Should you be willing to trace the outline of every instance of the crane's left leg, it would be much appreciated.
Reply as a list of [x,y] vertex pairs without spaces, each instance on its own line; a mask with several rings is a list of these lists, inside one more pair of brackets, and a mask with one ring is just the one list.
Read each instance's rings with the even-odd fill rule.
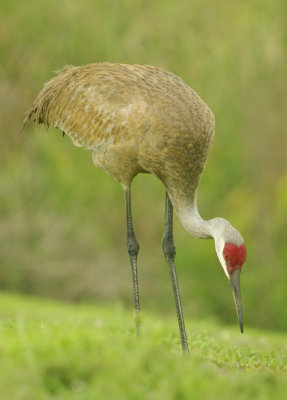
[[162,243],[162,247],[167,261],[169,265],[169,269],[172,282],[176,306],[177,315],[180,333],[183,353],[188,354],[189,351],[183,315],[179,290],[174,260],[176,252],[174,243],[173,238],[173,207],[171,202],[167,193],[166,192],[165,213],[165,222],[164,233]]
[[139,297],[138,282],[137,261],[137,257],[139,249],[139,245],[136,238],[134,233],[132,221],[131,206],[131,197],[130,188],[126,190],[125,189],[126,207],[127,235],[127,247],[131,264],[133,288],[134,302],[135,315],[137,336],[140,337],[140,310]]

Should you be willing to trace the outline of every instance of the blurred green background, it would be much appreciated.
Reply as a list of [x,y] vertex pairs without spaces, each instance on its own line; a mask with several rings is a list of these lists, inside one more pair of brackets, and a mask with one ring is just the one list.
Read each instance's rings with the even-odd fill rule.
[[[287,268],[287,144],[286,125],[287,105],[286,20],[287,4],[285,0],[214,1],[148,0],[47,0],[22,2],[0,0],[0,211],[0,289],[23,292],[75,301],[120,302],[132,308],[132,293],[129,261],[125,246],[125,207],[122,188],[103,172],[94,167],[89,152],[73,146],[69,138],[51,127],[48,133],[40,127],[36,134],[31,124],[20,136],[19,131],[25,113],[44,83],[52,77],[54,71],[68,64],[79,65],[100,61],[153,64],[173,72],[182,77],[199,94],[216,114],[216,140],[200,185],[198,201],[201,214],[206,219],[218,216],[226,217],[243,235],[247,243],[248,257],[241,276],[245,325],[275,330],[287,330],[287,293],[286,288]],[[134,180],[132,188],[135,231],[141,247],[138,260],[142,309],[160,313],[175,313],[168,271],[161,249],[164,206],[164,190],[159,180],[149,175],[140,175]],[[175,219],[176,260],[185,315],[197,318],[215,318],[227,324],[237,323],[229,286],[215,254],[213,241],[199,241],[190,236]]]

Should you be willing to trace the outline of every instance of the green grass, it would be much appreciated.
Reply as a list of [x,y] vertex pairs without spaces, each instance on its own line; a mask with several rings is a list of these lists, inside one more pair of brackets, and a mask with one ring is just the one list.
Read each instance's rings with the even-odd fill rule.
[[8,294],[0,294],[0,398],[5,400],[62,399],[160,399],[230,399],[231,395],[238,399],[283,399],[287,389],[287,378],[286,335],[246,329],[246,333],[242,336],[236,327],[227,329],[212,322],[186,321],[191,353],[189,358],[181,355],[176,319],[163,319],[158,316],[144,314],[142,336],[138,341],[135,336],[132,314],[119,305],[62,304],[37,298]]

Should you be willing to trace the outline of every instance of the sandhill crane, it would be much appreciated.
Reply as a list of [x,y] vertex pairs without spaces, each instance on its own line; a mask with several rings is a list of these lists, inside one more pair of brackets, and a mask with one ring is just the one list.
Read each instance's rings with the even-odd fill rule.
[[152,173],[161,180],[166,190],[164,229],[162,247],[168,264],[173,287],[183,353],[189,353],[175,266],[175,248],[173,238],[173,207],[185,229],[192,235],[199,238],[213,238],[215,242],[215,249],[221,265],[231,285],[241,332],[243,331],[240,290],[240,276],[241,268],[246,258],[246,248],[241,234],[226,220],[222,218],[203,220],[198,212],[196,195],[198,184],[206,162],[214,138],[215,120],[213,113],[195,92],[180,78],[171,73],[152,66],[103,63],[96,63],[78,67],[68,66],[59,71],[56,76],[46,84],[35,100],[24,121],[23,127],[30,118],[37,124],[56,127],[68,135],[76,146],[80,146],[91,151],[94,164],[105,171],[121,184],[125,192],[127,232],[127,248],[131,265],[137,335],[140,333],[140,310],[138,284],[137,261],[139,246],[134,231],[132,222],[130,185],[134,177],[139,173]]

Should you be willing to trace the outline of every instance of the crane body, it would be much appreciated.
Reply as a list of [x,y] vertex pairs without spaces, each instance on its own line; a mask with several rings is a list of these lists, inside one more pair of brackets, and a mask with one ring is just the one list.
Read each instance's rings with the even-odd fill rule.
[[212,145],[215,131],[215,119],[213,113],[200,97],[180,78],[171,73],[152,66],[103,63],[96,63],[78,67],[65,67],[45,85],[28,112],[24,124],[31,118],[36,124],[43,123],[46,127],[54,126],[70,137],[75,145],[91,151],[94,164],[104,170],[121,184],[125,192],[127,220],[127,244],[132,270],[137,332],[140,333],[140,315],[137,270],[137,257],[139,246],[135,236],[132,223],[130,186],[133,179],[138,173],[151,173],[160,179],[166,190],[165,226],[162,246],[169,266],[174,292],[183,351],[187,354],[188,348],[174,263],[175,253],[172,224],[174,208],[182,224],[189,233],[200,238],[214,238],[217,255],[227,277],[230,281],[234,295],[240,326],[242,331],[242,321],[240,295],[239,274],[246,257],[246,249],[241,235],[229,222],[219,217],[205,222],[198,213],[196,197],[197,187]]

